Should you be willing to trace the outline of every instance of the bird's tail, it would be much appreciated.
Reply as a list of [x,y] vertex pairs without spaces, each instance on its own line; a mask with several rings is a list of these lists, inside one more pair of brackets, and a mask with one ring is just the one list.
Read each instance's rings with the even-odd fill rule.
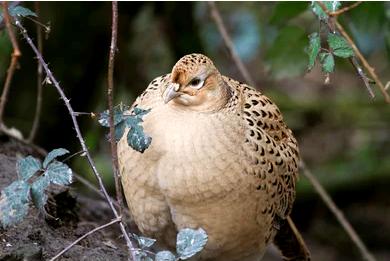
[[311,260],[309,251],[301,235],[295,226],[291,218],[292,217],[288,217],[281,225],[279,230],[276,235],[274,239],[274,243],[281,252],[283,256],[283,260],[290,261],[294,260],[295,261],[307,261]]

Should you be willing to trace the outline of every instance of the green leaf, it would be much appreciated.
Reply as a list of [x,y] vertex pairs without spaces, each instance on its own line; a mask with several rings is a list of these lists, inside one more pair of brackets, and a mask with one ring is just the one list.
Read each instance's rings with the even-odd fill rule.
[[284,26],[279,32],[274,42],[270,44],[270,48],[266,51],[265,60],[266,64],[270,67],[271,72],[275,79],[280,79],[294,77],[299,75],[303,75],[307,68],[307,54],[305,51],[305,47],[307,47],[307,34],[302,28],[295,26]]
[[320,54],[320,59],[322,66],[322,70],[327,73],[330,73],[334,71],[335,61],[334,63],[334,58],[332,54],[327,52],[323,52],[321,53]]
[[172,252],[168,251],[161,251],[157,252],[157,253],[155,257],[155,261],[175,261],[176,259],[175,255]]
[[65,164],[57,161],[53,161],[55,162],[50,163],[47,168],[44,174],[45,175],[49,178],[50,182],[59,185],[69,185],[72,181],[72,170]]
[[208,238],[207,233],[201,228],[197,229],[197,230],[186,228],[180,230],[177,236],[176,245],[176,250],[179,256],[182,260],[188,259],[196,254],[202,250],[207,242]]
[[35,205],[38,209],[42,210],[47,201],[47,196],[45,192],[45,191],[50,184],[50,178],[47,176],[40,176],[31,186],[31,191],[32,199]]
[[17,172],[22,179],[26,181],[30,178],[38,171],[42,168],[41,166],[41,162],[37,159],[31,156],[28,156],[28,157],[21,159],[17,161]]
[[152,246],[156,241],[156,239],[140,236],[137,236],[139,235],[132,233],[134,234],[130,234],[137,240],[139,246],[141,247],[139,248],[148,248]]
[[128,145],[132,147],[133,149],[138,151],[142,153],[148,148],[151,143],[152,138],[144,133],[143,128],[140,126],[136,125],[136,126],[131,127],[127,135],[127,139]]
[[122,137],[125,131],[126,125],[127,124],[123,121],[121,122],[115,126],[115,138],[116,142],[120,142],[119,141]]
[[334,55],[339,57],[346,58],[353,56],[354,56],[354,54],[353,50],[345,39],[344,37],[334,34],[330,33],[328,35],[328,41],[329,47],[334,51],[332,51]]
[[0,222],[4,228],[5,227],[15,224],[20,221],[26,216],[28,212],[29,192],[30,187],[28,183],[22,180],[19,180],[12,183],[3,190],[1,194],[0,201]]
[[66,154],[70,152],[69,151],[65,149],[61,148],[57,148],[59,149],[55,149],[48,153],[48,154],[45,159],[43,163],[43,167],[46,168],[48,164],[56,158],[58,157]]
[[[324,20],[328,18],[328,15],[324,12],[322,8],[317,2],[318,1],[312,1],[311,8],[312,6],[312,11],[317,15],[320,20]],[[342,4],[338,1],[322,1],[329,11],[333,12],[339,9],[341,5]]]
[[[123,105],[122,103],[120,104],[119,104],[113,108],[114,120],[114,126],[115,126],[123,120],[123,113],[128,110],[129,110],[129,106]],[[98,122],[103,126],[105,127],[109,127],[109,111],[107,110],[103,111],[105,112],[100,113]]]
[[291,19],[297,16],[306,10],[308,6],[308,2],[278,2],[274,8],[273,13],[271,17],[269,22],[271,25],[275,25],[280,26],[284,24],[290,20]]
[[313,68],[317,57],[320,50],[320,38],[319,34],[315,32],[316,33],[312,33],[309,37],[310,40],[309,45],[309,53],[308,51],[309,56],[309,60],[308,71],[309,71]]
[[[13,7],[8,7],[8,9],[10,16],[15,17],[23,17],[32,16],[37,17],[37,15],[29,9],[21,6],[11,6]],[[2,10],[0,10],[0,23],[1,23],[3,19]]]

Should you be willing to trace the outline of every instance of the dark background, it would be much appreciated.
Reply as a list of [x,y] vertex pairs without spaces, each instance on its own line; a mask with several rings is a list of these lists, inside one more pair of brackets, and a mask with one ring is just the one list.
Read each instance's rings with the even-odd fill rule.
[[[218,6],[239,54],[256,82],[256,86],[278,104],[286,121],[298,138],[303,159],[336,201],[368,246],[380,260],[390,260],[390,203],[389,199],[390,171],[390,106],[385,103],[377,87],[373,87],[377,97],[371,101],[363,84],[348,61],[336,58],[336,70],[329,85],[324,84],[324,76],[318,65],[311,73],[306,73],[308,57],[305,51],[310,33],[318,30],[319,23],[306,2],[283,3],[251,2],[218,2]],[[244,82],[237,70],[211,17],[206,2],[120,2],[119,7],[119,26],[118,49],[115,67],[115,103],[131,104],[154,77],[170,72],[176,60],[187,53],[200,52],[210,57],[222,73]],[[40,21],[51,24],[51,31],[44,43],[44,56],[76,111],[85,112],[100,112],[107,108],[106,94],[108,53],[111,33],[111,4],[107,2],[96,3],[62,2],[42,2]],[[293,216],[307,241],[315,260],[357,260],[360,256],[356,248],[303,176],[298,184],[298,193]],[[367,2],[341,16],[339,19],[385,84],[389,80],[390,44],[390,4],[382,2]],[[29,46],[19,37],[22,56],[13,80],[5,113],[5,125],[17,128],[27,137],[30,131],[36,102],[36,61]],[[80,150],[67,110],[52,85],[44,85],[41,123],[35,143],[49,150],[63,146],[74,153]],[[88,116],[81,116],[79,121],[88,145],[107,184],[112,184],[109,146],[105,138],[106,131]],[[4,30],[0,34],[0,82],[3,83],[12,48]],[[75,171],[94,181],[84,157],[74,157],[69,163]],[[24,24],[35,39],[35,24],[25,18]],[[22,4],[34,10],[33,2]],[[89,193],[84,187],[80,186],[80,191]]]

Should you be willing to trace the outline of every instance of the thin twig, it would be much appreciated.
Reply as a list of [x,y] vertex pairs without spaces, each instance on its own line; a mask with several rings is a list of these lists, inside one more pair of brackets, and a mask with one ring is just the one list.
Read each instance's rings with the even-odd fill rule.
[[337,219],[341,225],[347,233],[351,239],[359,249],[361,253],[365,260],[371,261],[375,261],[374,257],[367,248],[358,235],[354,229],[345,217],[343,213],[337,206],[331,198],[324,188],[317,179],[311,172],[302,160],[299,167],[303,170],[303,175],[308,179],[322,199],[327,206]]
[[109,121],[110,129],[109,127],[110,137],[110,143],[112,159],[112,165],[114,177],[116,193],[117,202],[119,205],[119,213],[122,214],[123,210],[123,200],[120,174],[119,173],[119,169],[117,153],[117,146],[115,136],[114,116],[113,107],[113,103],[114,81],[113,77],[115,61],[115,56],[117,45],[118,14],[118,6],[117,1],[112,1],[112,16],[111,39],[111,43],[109,51],[108,70],[108,78],[107,95],[109,111]]
[[[32,127],[28,138],[28,142],[33,142],[39,127],[39,123],[41,114],[42,102],[42,89],[43,85],[42,84],[43,78],[42,65],[37,60],[37,93],[36,106],[34,118]],[[37,23],[36,27],[37,41],[38,49],[41,54],[43,54],[43,40],[42,33],[39,21],[40,13],[40,5],[39,1],[34,2],[35,7],[35,11],[37,15]]]
[[121,222],[121,218],[119,217],[101,226],[97,227],[90,231],[85,234],[77,239],[65,248],[55,256],[54,257],[49,260],[52,261],[53,261],[57,259],[74,246],[82,240],[96,232],[114,224],[114,223]]
[[249,74],[242,61],[238,55],[236,51],[233,43],[227,31],[220,14],[214,2],[208,2],[209,5],[211,10],[211,15],[218,28],[219,31],[232,58],[236,64],[238,69],[240,72],[245,81],[252,86],[255,86],[255,83],[253,79],[250,74]]
[[354,57],[350,57],[349,59],[352,65],[353,65],[359,76],[362,80],[364,83],[369,94],[371,98],[375,98],[375,95],[371,87],[370,82],[368,78],[365,74],[363,70],[360,65],[356,59],[356,57],[352,56]]
[[10,87],[15,70],[16,69],[18,60],[21,55],[21,52],[19,48],[18,43],[12,28],[11,23],[11,18],[9,14],[7,1],[3,1],[2,3],[4,20],[10,40],[12,44],[13,49],[13,53],[11,55],[11,61],[7,71],[7,75],[5,81],[2,93],[0,99],[0,126],[4,125],[3,124],[3,119],[5,106],[7,99]]
[[329,10],[326,12],[329,16],[334,17],[338,16],[352,9],[357,7],[358,6],[362,3],[362,1],[358,1],[350,5],[340,9],[333,12],[330,12]]
[[[349,223],[345,218],[343,219],[339,217],[343,214],[341,212],[335,204],[322,186],[318,181],[315,176],[311,175],[310,170],[306,166],[303,160],[301,160],[300,166],[303,171],[305,176],[308,177],[309,181],[317,191],[321,198],[331,210],[334,214],[342,226],[346,231],[353,241],[357,246],[365,258],[370,261],[374,261],[375,259],[361,240],[357,234]],[[246,72],[241,74],[245,79],[245,74],[249,74],[248,70],[245,67],[242,62],[238,63],[236,61],[236,66],[239,67],[241,63],[243,71]],[[214,4],[210,4],[211,8],[215,7],[214,8],[214,12],[218,12]],[[238,55],[237,58],[240,62],[240,58]],[[214,21],[217,23],[217,20]],[[222,36],[224,39],[226,38]]]
[[[73,123],[76,134],[83,151],[85,151],[87,160],[98,182],[99,186],[115,217],[115,218],[119,218],[118,212],[114,206],[113,202],[108,194],[103,182],[101,176],[97,170],[96,166],[90,154],[80,130],[79,125],[69,100],[66,96],[55,77],[53,75],[47,64],[44,60],[42,56],[33,42],[27,33],[27,31],[17,19],[15,23],[20,30],[25,39],[32,49],[43,67],[47,76],[53,84],[67,108]],[[133,261],[135,258],[135,253],[131,250],[134,249],[133,244],[130,239],[124,225],[122,221],[119,222],[120,228],[125,239],[130,253]]]
[[378,86],[384,97],[386,102],[390,104],[390,97],[385,88],[385,87],[375,72],[375,69],[370,65],[357,47],[353,40],[351,38],[346,32],[343,27],[340,23],[336,21],[336,26],[341,35],[345,36],[344,37],[348,42],[350,44],[356,55],[362,63],[363,66]]

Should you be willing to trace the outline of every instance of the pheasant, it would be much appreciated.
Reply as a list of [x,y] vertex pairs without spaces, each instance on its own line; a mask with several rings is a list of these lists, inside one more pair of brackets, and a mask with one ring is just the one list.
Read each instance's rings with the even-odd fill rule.
[[131,108],[152,109],[145,115],[143,125],[145,133],[152,137],[152,144],[143,154],[131,149],[123,137],[118,143],[118,158],[124,192],[132,218],[142,233],[154,238],[167,247],[174,247],[177,230],[184,228],[202,228],[208,233],[208,241],[204,249],[191,260],[252,261],[261,259],[267,245],[273,242],[279,247],[285,260],[310,260],[309,254],[303,241],[289,217],[295,197],[295,185],[298,175],[298,166],[299,154],[297,142],[291,131],[286,125],[278,108],[272,101],[260,92],[247,85],[220,74],[210,59],[202,54],[191,54],[183,57],[174,66],[171,73],[155,78],[134,103]]

